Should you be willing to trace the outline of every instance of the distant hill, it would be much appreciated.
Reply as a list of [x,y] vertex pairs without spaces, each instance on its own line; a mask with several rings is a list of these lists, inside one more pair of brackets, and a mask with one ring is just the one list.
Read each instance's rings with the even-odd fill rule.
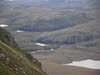
[[76,26],[68,28],[62,29],[57,31],[46,33],[44,34],[44,38],[42,37],[40,38],[40,42],[49,43],[53,43],[51,44],[56,43],[61,44],[59,43],[63,44],[65,43],[66,44],[74,44],[79,42],[92,41],[96,39],[99,39],[100,37],[99,31],[100,31],[99,29],[100,27],[99,23],[100,24],[99,20],[95,20],[97,21],[91,21],[87,23],[80,24]]
[[8,1],[1,1],[0,4],[0,11],[1,9],[0,16],[0,24],[7,24],[9,25],[7,29],[12,30],[21,30],[31,32],[38,32],[53,31],[61,29],[70,27],[75,26],[79,24],[85,23],[89,21],[91,21],[95,19],[95,15],[94,12],[96,12],[100,10],[100,7],[93,4],[95,4],[95,1],[91,0],[92,1],[85,0],[85,4],[83,0],[49,0],[51,1],[44,0],[40,0],[38,1],[34,0],[26,1],[28,0],[20,1],[15,0],[10,2]]
[[[4,58],[0,58],[0,60],[2,60],[0,67],[0,71],[1,75],[3,72],[11,74],[18,74],[25,73],[28,75],[34,75],[32,74],[39,75],[45,75],[45,74],[41,69],[41,65],[36,59],[40,60],[41,61],[46,61],[43,66],[46,66],[43,68],[47,68],[47,73],[49,70],[50,74],[56,74],[61,75],[65,74],[76,75],[81,74],[79,70],[79,69],[83,72],[87,70],[86,74],[88,74],[88,70],[89,71],[91,75],[95,73],[98,75],[98,71],[94,70],[90,70],[81,68],[60,66],[60,65],[70,63],[73,61],[79,61],[87,59],[100,60],[100,9],[100,0],[15,0],[11,1],[5,0],[7,1],[0,1],[0,25],[7,25],[6,29],[11,32],[17,42],[21,48],[19,48],[10,33],[5,30],[1,28],[0,29],[0,46],[1,56]],[[37,45],[39,44],[43,44],[46,46]],[[26,51],[24,51],[22,47],[24,47]],[[78,70],[75,70],[73,73],[73,68]],[[28,53],[29,51],[32,55],[32,56]],[[4,71],[5,67],[7,70]],[[4,68],[3,71],[1,68]],[[56,64],[52,64],[52,63],[56,63]],[[59,65],[55,65],[57,64],[61,64]],[[35,58],[31,57],[34,56]],[[59,72],[56,71],[59,70]],[[21,65],[18,64],[20,63]]]
[[[37,51],[32,55],[34,56],[40,60],[48,61],[49,60],[53,62],[60,63],[67,63],[73,61],[88,59],[92,59],[99,60],[100,50],[99,51],[100,47],[100,33],[99,35],[100,29],[99,31],[100,25],[100,21],[99,19],[97,20],[91,21],[87,23],[80,24],[76,26],[72,27],[59,30],[48,32],[39,32],[33,33],[29,32],[17,33],[17,32],[12,34],[17,35],[16,37],[16,41],[21,45],[28,49],[29,49],[30,53],[31,52]],[[49,45],[44,47],[43,47],[35,45],[37,44],[34,44],[38,42],[43,43]],[[53,51],[50,49],[54,49]]]
[[[1,0],[2,4],[9,6],[23,6],[27,8],[28,7],[46,7],[47,8],[60,9],[55,7],[58,6],[62,6],[60,7],[65,8],[67,8],[65,7],[69,4],[74,4],[75,3],[76,4],[81,3],[79,4],[83,4],[89,1],[92,1],[90,0],[37,0],[39,1],[35,0],[2,0],[2,2]],[[65,6],[63,7],[62,7],[63,5]],[[67,4],[65,5],[63,4]]]
[[[41,0],[38,1],[34,0],[34,2],[28,1],[28,4],[26,0],[23,2],[18,2],[17,0],[16,4],[13,2],[3,2],[5,1],[0,2],[1,7],[0,8],[0,24],[5,24],[9,26],[5,28],[14,34],[13,35],[15,36],[17,42],[22,46],[23,46],[30,51],[45,50],[51,50],[52,48],[57,49],[61,49],[56,51],[58,51],[57,57],[54,59],[49,59],[51,60],[58,63],[67,62],[78,59],[80,60],[81,59],[91,58],[95,59],[97,58],[99,51],[100,42],[99,44],[100,38],[99,30],[100,26],[99,27],[100,21],[99,23],[100,17],[99,18],[100,12],[100,7],[95,5],[99,4],[99,0],[88,0],[90,1],[85,0],[85,2],[81,0],[71,0],[68,2],[67,2],[68,0],[50,0],[51,2],[55,2],[53,3],[48,2],[50,1],[44,0],[46,1]],[[76,57],[74,58],[70,57],[70,53],[68,54],[67,52],[66,48],[60,48],[63,46],[71,46],[71,50],[69,51],[68,49],[68,52],[75,49],[79,49],[79,51],[83,51],[86,53],[91,52],[95,55],[96,54],[97,56],[91,56],[92,54],[91,54],[86,57],[84,56],[80,57],[82,54],[82,52],[80,52],[79,57],[81,58],[78,58],[77,54],[75,55]],[[50,44],[48,46],[44,47],[42,47],[35,44],[38,42],[46,44]],[[67,56],[63,56],[63,49],[67,55],[69,59],[65,60],[66,59],[60,59],[60,57],[63,58],[63,57],[65,58]],[[49,55],[49,52],[47,52],[43,51],[43,53],[39,52],[36,53],[45,56],[45,54],[47,54]],[[19,30],[23,31],[22,33],[18,33],[17,30]],[[41,4],[43,3],[48,5],[48,6]],[[55,57],[55,55],[52,55],[51,57]],[[49,58],[50,56],[46,56],[46,58]],[[59,56],[59,53],[61,53],[61,56]],[[51,52],[50,52],[51,55],[53,53]],[[56,2],[58,2],[57,4],[56,6]],[[74,52],[77,53],[76,51]]]

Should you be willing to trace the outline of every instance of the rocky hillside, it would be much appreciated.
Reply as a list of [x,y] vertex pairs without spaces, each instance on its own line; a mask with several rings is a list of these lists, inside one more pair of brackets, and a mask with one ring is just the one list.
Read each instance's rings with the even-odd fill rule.
[[25,51],[17,45],[10,33],[5,30],[1,28],[0,29],[0,75],[46,75],[41,69],[41,63],[30,55],[29,53]]

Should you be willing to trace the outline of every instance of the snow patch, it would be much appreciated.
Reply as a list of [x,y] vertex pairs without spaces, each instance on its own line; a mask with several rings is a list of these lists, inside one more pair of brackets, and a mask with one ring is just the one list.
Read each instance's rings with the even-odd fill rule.
[[4,0],[7,1],[14,1],[12,0]]
[[77,66],[82,67],[94,69],[100,69],[100,61],[93,60],[89,59],[81,61],[72,61],[74,62],[67,64],[63,64],[66,65]]
[[0,27],[5,28],[3,27],[8,27],[8,25],[2,24],[1,23]]
[[54,49],[51,49],[52,52]]
[[36,43],[36,45],[43,46],[47,46],[47,44],[40,43]]
[[25,31],[17,30],[15,31],[18,32],[23,32]]

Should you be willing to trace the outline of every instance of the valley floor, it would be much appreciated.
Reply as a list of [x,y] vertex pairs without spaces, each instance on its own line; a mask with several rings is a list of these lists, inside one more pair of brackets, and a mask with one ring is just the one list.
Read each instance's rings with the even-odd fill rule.
[[44,71],[48,73],[48,75],[100,75],[100,69],[98,70],[94,69],[90,69],[81,67],[70,66],[66,65],[62,65],[50,62],[42,62],[42,66]]

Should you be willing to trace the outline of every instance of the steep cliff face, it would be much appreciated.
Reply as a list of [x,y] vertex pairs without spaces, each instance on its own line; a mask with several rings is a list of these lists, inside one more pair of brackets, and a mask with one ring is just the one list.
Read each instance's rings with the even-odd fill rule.
[[0,75],[45,75],[47,74],[43,72],[41,68],[41,63],[30,55],[30,54],[19,47],[14,40],[14,39],[11,35],[10,33],[5,30],[1,28],[0,29]]

